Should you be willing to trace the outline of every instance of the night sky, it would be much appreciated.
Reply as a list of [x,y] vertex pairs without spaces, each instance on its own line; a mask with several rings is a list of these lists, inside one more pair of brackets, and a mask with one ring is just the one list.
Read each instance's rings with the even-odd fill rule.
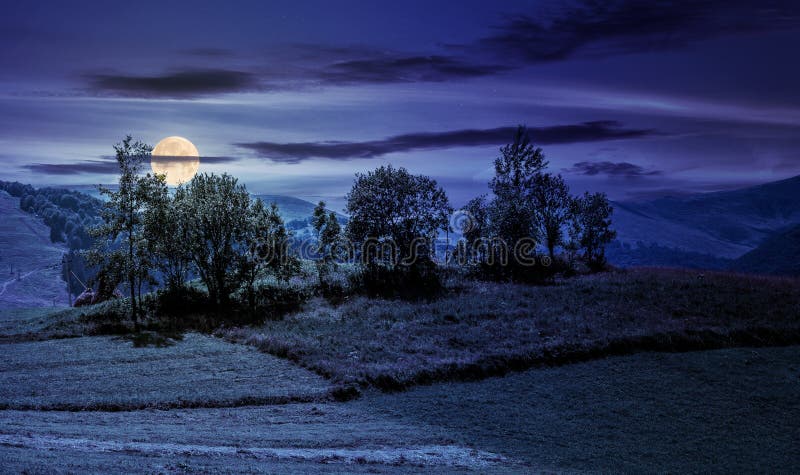
[[433,176],[445,187],[456,206],[485,190],[499,146],[511,139],[516,124],[529,125],[533,140],[542,146],[553,170],[564,175],[574,191],[603,190],[616,199],[640,199],[662,195],[733,188],[800,175],[800,1],[606,2],[358,2],[297,0],[244,2],[3,2],[0,13],[0,177],[38,185],[111,183],[114,179],[113,144],[129,133],[153,144],[169,134],[188,137],[201,151],[201,171],[228,172],[242,179],[253,192],[328,199],[339,207],[355,173],[389,163]]

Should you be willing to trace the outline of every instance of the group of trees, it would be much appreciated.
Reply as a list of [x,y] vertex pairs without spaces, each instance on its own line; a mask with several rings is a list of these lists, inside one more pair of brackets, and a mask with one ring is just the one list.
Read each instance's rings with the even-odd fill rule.
[[[253,200],[243,185],[229,175],[202,174],[170,193],[163,175],[142,174],[142,168],[152,148],[127,136],[115,149],[121,173],[117,190],[100,189],[108,198],[101,215],[102,223],[91,230],[97,244],[88,256],[100,268],[99,279],[109,291],[124,283],[136,322],[143,288],[160,285],[174,292],[180,291],[191,274],[204,282],[211,304],[225,308],[236,291],[253,308],[256,302],[258,280],[267,275],[284,280],[299,270],[299,260],[290,247],[293,238],[274,205],[267,206],[259,199]],[[533,145],[524,127],[519,127],[513,142],[503,147],[494,163],[495,173],[489,184],[493,197],[480,196],[472,200],[460,212],[467,216],[455,254],[463,264],[481,269],[487,277],[527,281],[542,275],[531,267],[538,263],[540,270],[555,261],[571,266],[580,258],[595,270],[605,266],[604,246],[615,237],[611,227],[612,209],[605,195],[598,193],[572,197],[562,177],[546,172],[547,163],[541,149]],[[441,233],[452,231],[451,219],[454,215],[446,193],[435,180],[388,165],[357,176],[345,200],[349,219],[344,230],[336,214],[319,202],[310,218],[317,244],[311,251],[316,261],[322,291],[341,259],[358,257],[360,283],[368,290],[425,292],[437,288],[436,242]]]
[[[494,162],[495,175],[488,184],[494,196],[490,199],[483,195],[470,200],[462,211],[466,216],[462,224],[463,238],[455,248],[454,257],[462,264],[478,264],[486,271],[498,277],[525,280],[539,277],[543,274],[531,268],[538,265],[538,270],[548,274],[542,267],[548,267],[557,260],[556,249],[564,249],[566,256],[564,264],[571,267],[579,258],[594,270],[602,269],[606,263],[604,251],[606,245],[616,236],[611,227],[611,217],[613,210],[606,196],[601,193],[586,193],[582,196],[572,197],[563,177],[545,171],[548,164],[541,148],[533,145],[525,128],[520,125],[512,143],[500,148],[501,155]],[[546,258],[537,258],[539,248],[546,250]],[[556,266],[552,271],[564,266]]]
[[70,249],[84,249],[90,247],[92,241],[85,229],[95,224],[98,218],[98,200],[81,193],[67,189],[46,187],[38,189],[18,182],[6,182],[0,181],[0,189],[7,191],[10,195],[20,198],[20,208],[25,212],[39,216],[50,229],[50,241],[55,242],[65,242]]
[[132,320],[138,322],[143,287],[161,285],[171,292],[180,292],[190,273],[198,276],[206,286],[210,302],[220,308],[227,307],[234,292],[243,290],[249,302],[253,303],[256,280],[267,272],[286,277],[297,267],[297,261],[287,254],[287,232],[276,206],[266,207],[261,200],[251,200],[246,188],[229,175],[198,175],[189,183],[170,193],[163,175],[142,173],[142,168],[152,149],[149,145],[133,141],[130,135],[115,147],[120,173],[118,190],[101,188],[101,193],[108,197],[102,213],[102,224],[92,229],[97,244],[89,254],[90,261],[100,267],[100,279],[106,283],[104,287],[112,289],[122,283],[130,300]]
[[50,240],[55,243],[64,242],[68,248],[63,277],[68,283],[71,292],[77,294],[84,290],[83,283],[91,280],[94,275],[93,270],[83,259],[81,252],[92,247],[93,239],[86,230],[98,223],[100,219],[99,212],[102,203],[97,199],[76,191],[60,188],[47,187],[37,189],[30,185],[17,182],[8,182],[0,181],[0,188],[11,195],[19,198],[21,210],[40,217],[50,229]]

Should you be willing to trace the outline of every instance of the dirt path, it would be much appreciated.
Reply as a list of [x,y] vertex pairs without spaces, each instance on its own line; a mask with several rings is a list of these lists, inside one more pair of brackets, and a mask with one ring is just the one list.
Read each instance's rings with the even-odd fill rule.
[[30,276],[43,271],[48,270],[53,268],[53,266],[49,266],[42,268],[33,270],[20,275],[19,278],[15,277],[0,284],[0,297],[7,291],[8,286],[16,282],[19,282],[24,280]]

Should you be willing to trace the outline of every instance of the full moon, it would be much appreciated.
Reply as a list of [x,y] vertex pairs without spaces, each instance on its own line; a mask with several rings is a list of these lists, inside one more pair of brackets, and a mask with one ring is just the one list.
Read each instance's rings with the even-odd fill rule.
[[165,174],[167,185],[174,186],[190,181],[198,171],[200,163],[198,150],[190,141],[182,137],[176,136],[171,136],[163,139],[156,145],[152,152],[151,159],[151,167],[154,172],[160,174]]

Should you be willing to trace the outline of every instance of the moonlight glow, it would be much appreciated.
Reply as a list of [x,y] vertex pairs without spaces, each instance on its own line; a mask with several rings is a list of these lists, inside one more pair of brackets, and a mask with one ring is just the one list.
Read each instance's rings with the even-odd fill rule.
[[176,136],[171,136],[163,139],[156,145],[152,152],[151,163],[152,170],[156,173],[166,175],[166,180],[168,185],[175,186],[187,182],[193,178],[198,171],[200,163],[198,150],[190,141],[182,137]]

